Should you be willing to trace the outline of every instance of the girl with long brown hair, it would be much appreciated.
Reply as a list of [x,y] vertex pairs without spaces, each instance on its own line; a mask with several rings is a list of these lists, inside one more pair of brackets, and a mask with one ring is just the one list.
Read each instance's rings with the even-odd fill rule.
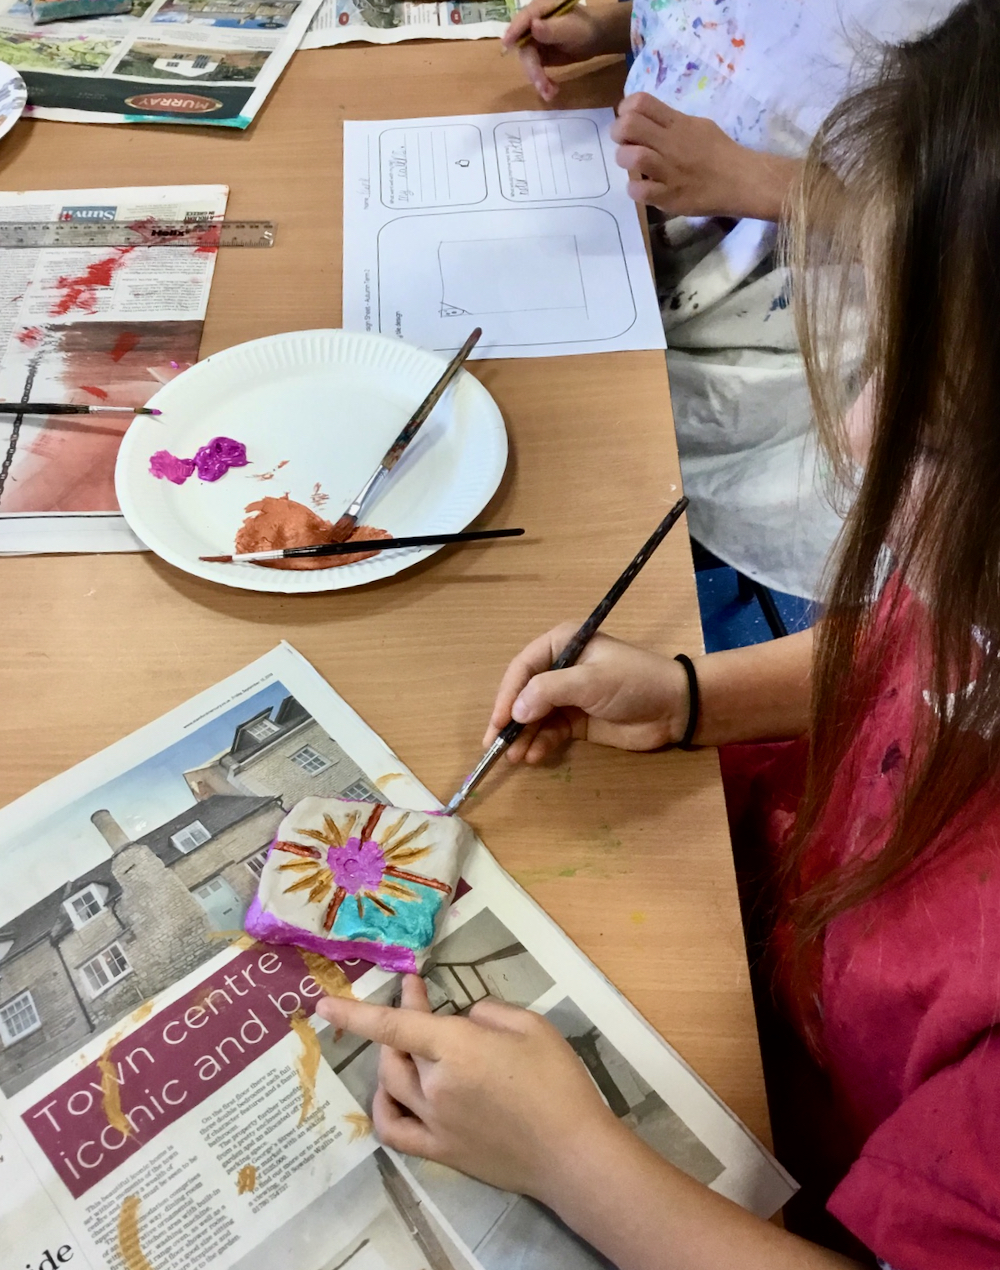
[[[777,999],[827,1074],[852,1151],[828,1208],[871,1253],[898,1270],[1000,1266],[1000,301],[1000,1],[965,0],[940,27],[916,41],[886,50],[874,81],[835,110],[816,137],[797,191],[792,239],[799,329],[819,431],[842,479],[857,482],[821,623],[812,631],[761,646],[694,658],[700,700],[693,740],[725,750],[737,838],[753,834],[771,863],[767,960]],[[858,1264],[752,1217],[679,1173],[619,1125],[562,1039],[541,1018],[488,1002],[466,1019],[431,1017],[419,979],[407,979],[398,1012],[340,1000],[320,1006],[329,1021],[385,1043],[374,1116],[382,1140],[538,1198],[623,1269],[811,1267]],[[487,741],[512,717],[530,725],[510,757],[538,762],[571,737],[642,751],[680,741],[692,719],[687,676],[679,663],[599,636],[572,670],[545,671],[575,625],[571,622],[538,639],[513,661],[501,683]],[[857,289],[865,290],[867,330],[847,329]],[[840,368],[860,354],[864,374],[850,382]]]

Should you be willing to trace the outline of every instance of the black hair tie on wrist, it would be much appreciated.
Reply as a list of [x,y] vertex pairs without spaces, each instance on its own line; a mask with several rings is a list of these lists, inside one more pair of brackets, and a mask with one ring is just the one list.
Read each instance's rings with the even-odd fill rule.
[[696,749],[692,742],[698,725],[700,713],[700,698],[698,681],[694,665],[690,657],[685,654],[679,654],[673,659],[681,664],[685,671],[688,683],[689,693],[689,710],[686,726],[682,737],[678,744],[678,748],[688,751]]

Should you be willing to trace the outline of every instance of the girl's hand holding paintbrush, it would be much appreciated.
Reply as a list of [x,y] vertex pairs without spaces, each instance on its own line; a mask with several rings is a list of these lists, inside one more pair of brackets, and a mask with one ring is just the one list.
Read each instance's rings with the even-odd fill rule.
[[628,750],[654,750],[682,739],[688,717],[689,699],[686,673],[679,663],[602,634],[595,635],[573,667],[556,671],[548,669],[577,628],[567,622],[533,641],[510,664],[501,681],[484,744],[487,749],[510,719],[529,725],[505,753],[510,762],[539,763],[570,739],[584,740]]
[[517,50],[526,76],[544,101],[552,101],[560,91],[558,85],[547,73],[547,68],[570,65],[608,54],[620,54],[628,51],[631,4],[615,4],[592,9],[578,5],[560,16],[550,16],[558,6],[558,0],[534,0],[515,15],[501,41],[504,52]]

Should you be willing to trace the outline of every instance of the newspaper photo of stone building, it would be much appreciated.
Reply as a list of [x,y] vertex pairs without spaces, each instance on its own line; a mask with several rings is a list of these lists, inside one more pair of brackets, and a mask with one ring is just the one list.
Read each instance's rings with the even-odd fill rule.
[[[69,881],[0,926],[0,1088],[8,1097],[142,1004],[222,951],[233,932],[240,929],[277,827],[292,805],[309,794],[374,799],[375,785],[290,694],[277,702],[235,719],[228,748],[173,774],[186,784],[189,807],[139,836],[130,835],[94,791],[92,806],[67,808],[67,816],[86,817],[107,851],[104,861]],[[186,741],[185,753],[197,753],[197,736]]]

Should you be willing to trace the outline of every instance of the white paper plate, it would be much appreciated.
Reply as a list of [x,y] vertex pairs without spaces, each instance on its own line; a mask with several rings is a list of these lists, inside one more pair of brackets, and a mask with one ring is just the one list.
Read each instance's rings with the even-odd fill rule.
[[27,100],[27,91],[25,83],[17,71],[6,63],[0,61],[0,138],[6,135],[14,126],[23,113]]
[[[302,593],[342,589],[389,577],[434,553],[437,547],[384,552],[358,563],[310,571],[284,571],[247,564],[208,564],[198,556],[229,552],[251,501],[286,493],[332,521],[341,515],[375,468],[397,434],[440,375],[448,359],[385,336],[331,330],[286,333],[238,345],[198,363],[159,390],[149,402],[164,412],[160,418],[136,417],[122,441],[116,467],[116,490],[121,510],[134,533],[164,560],[190,573],[226,585],[260,591]],[[507,438],[502,416],[491,396],[471,374],[462,370],[410,446],[363,519],[398,536],[461,531],[482,510],[499,485],[507,462]],[[151,455],[162,448],[184,458],[220,434],[245,442],[251,463],[207,484],[194,475],[182,487],[153,477],[149,469]],[[329,499],[318,508],[312,499],[317,482]]]

